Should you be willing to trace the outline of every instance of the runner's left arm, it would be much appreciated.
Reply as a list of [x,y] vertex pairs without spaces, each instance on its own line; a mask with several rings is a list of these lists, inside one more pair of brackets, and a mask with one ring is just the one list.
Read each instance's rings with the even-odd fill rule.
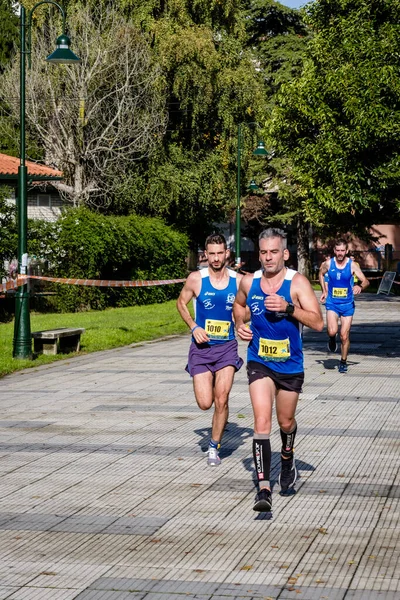
[[[293,317],[303,324],[317,331],[322,331],[324,325],[320,306],[314,291],[310,283],[307,278],[299,273],[294,276],[292,282],[291,295],[295,308]],[[281,297],[281,304],[280,308],[273,310],[281,311],[285,311],[288,303]],[[280,296],[275,295],[279,298]],[[270,296],[267,300],[272,297]]]
[[353,286],[353,293],[356,295],[360,293],[369,286],[369,281],[366,277],[362,271],[359,266],[352,262],[352,274],[356,276],[358,279],[357,283]]

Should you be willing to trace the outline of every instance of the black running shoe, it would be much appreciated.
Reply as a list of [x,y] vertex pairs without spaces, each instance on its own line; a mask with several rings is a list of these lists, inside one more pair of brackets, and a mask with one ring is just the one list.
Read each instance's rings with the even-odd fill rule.
[[328,346],[328,350],[333,353],[337,351],[337,349],[336,334],[335,336],[331,336],[329,337]]
[[262,488],[257,494],[253,508],[254,511],[263,512],[270,512],[272,507],[272,495],[270,490],[266,488]]
[[294,485],[297,479],[297,471],[294,456],[289,459],[285,459],[281,458],[281,472],[279,476],[279,483],[281,487],[281,495],[288,495],[293,493]]

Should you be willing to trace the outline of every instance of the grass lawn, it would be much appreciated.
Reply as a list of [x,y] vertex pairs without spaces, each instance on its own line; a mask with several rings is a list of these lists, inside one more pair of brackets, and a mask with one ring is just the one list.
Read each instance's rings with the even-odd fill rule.
[[[189,333],[188,329],[181,319],[177,311],[174,300],[161,304],[157,304],[79,313],[49,314],[41,314],[31,313],[31,331],[45,330],[63,327],[82,327],[87,330],[81,337],[81,354],[104,350],[174,334]],[[14,322],[0,324],[0,377],[12,372],[29,367],[34,367],[52,362],[71,356],[76,356],[76,353],[69,354],[59,354],[55,356],[42,355],[32,360],[16,360],[12,358]]]

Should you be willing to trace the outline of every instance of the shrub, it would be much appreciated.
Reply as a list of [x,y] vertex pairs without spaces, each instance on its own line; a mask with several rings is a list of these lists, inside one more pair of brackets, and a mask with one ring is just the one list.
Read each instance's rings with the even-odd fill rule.
[[[186,258],[188,250],[188,242],[186,236],[165,225],[162,220],[132,215],[127,217],[103,216],[84,208],[70,210],[55,224],[49,226],[43,241],[31,238],[29,254],[35,246],[46,258],[50,257],[55,276],[76,278],[126,280],[146,279],[150,280],[182,278],[186,273]],[[57,290],[57,297],[48,301],[48,305],[59,311],[72,311],[92,309],[103,309],[110,306],[125,306],[163,302],[177,296],[181,287],[173,285],[142,288],[97,288],[56,284],[52,287]]]

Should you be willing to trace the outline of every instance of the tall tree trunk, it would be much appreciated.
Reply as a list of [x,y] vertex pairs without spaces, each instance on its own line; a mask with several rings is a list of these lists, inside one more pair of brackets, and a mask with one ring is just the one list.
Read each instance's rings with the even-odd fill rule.
[[311,266],[309,248],[309,228],[302,215],[299,215],[297,223],[297,248],[298,270],[299,272],[309,278],[311,271]]
[[82,199],[82,194],[84,187],[83,179],[84,175],[83,169],[81,163],[77,159],[75,169],[73,177],[74,179],[73,205],[75,207],[81,204],[83,204]]

